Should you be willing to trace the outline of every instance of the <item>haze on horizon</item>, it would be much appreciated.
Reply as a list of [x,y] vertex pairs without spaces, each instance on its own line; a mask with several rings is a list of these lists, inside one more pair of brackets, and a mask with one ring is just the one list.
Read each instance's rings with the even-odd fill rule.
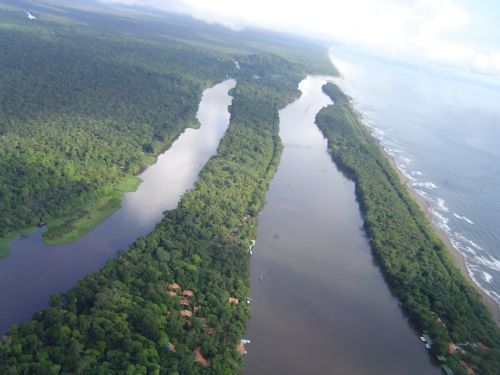
[[500,34],[500,27],[497,20],[500,15],[500,4],[492,0],[484,0],[480,2],[468,0],[352,0],[348,2],[340,0],[310,0],[306,1],[266,0],[212,0],[206,3],[194,0],[98,0],[105,3],[115,3],[142,6],[191,15],[196,18],[212,23],[217,23],[236,29],[252,26],[313,36],[363,48],[376,53],[432,62],[478,73],[500,75],[500,42],[495,37]]

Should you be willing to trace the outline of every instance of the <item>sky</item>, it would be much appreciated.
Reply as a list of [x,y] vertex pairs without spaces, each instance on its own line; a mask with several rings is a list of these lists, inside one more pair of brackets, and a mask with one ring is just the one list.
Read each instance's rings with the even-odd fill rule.
[[496,0],[211,0],[207,1],[193,0],[99,0],[108,3],[121,3],[129,5],[139,5],[191,15],[196,18],[213,23],[219,23],[237,30],[249,26],[253,26],[319,37],[362,48],[368,51],[382,54],[427,61],[478,73],[500,75],[500,1]]

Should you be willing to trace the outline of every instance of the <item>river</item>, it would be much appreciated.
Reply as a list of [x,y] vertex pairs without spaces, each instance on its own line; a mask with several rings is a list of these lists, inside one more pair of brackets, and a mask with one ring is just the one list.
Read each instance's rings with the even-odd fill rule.
[[321,108],[331,103],[330,99],[322,93],[321,88],[327,77],[310,76],[300,83],[301,98],[280,111],[280,136],[285,146],[279,168],[271,183],[267,197],[268,201],[260,216],[251,266],[252,316],[247,329],[247,338],[252,341],[247,346],[244,375],[288,374],[347,374],[351,375],[396,374],[440,374],[440,370],[432,365],[425,348],[405,318],[396,299],[390,292],[374,260],[362,227],[363,223],[354,192],[354,184],[337,170],[327,151],[326,141],[314,123],[315,116]]
[[143,181],[136,192],[125,193],[120,209],[97,227],[75,242],[67,245],[55,246],[45,246],[41,239],[42,229],[37,230],[27,237],[20,237],[10,242],[10,255],[0,261],[0,334],[4,333],[13,325],[30,318],[34,312],[47,307],[49,296],[55,292],[68,290],[80,279],[88,273],[99,269],[121,249],[126,250],[131,243],[139,237],[148,234],[161,219],[165,210],[174,209],[184,192],[194,186],[200,171],[211,156],[215,154],[220,140],[228,126],[230,116],[228,110],[232,98],[227,92],[236,85],[236,80],[229,79],[204,91],[200,104],[197,117],[201,125],[199,129],[186,129],[167,151],[158,157],[156,163],[145,170],[140,176]]
[[331,51],[333,60],[344,78],[336,81],[343,90],[352,97],[354,107],[362,114],[365,124],[370,127],[386,151],[395,161],[401,172],[407,177],[409,187],[426,200],[434,223],[449,239],[455,248],[463,255],[469,274],[476,284],[496,302],[500,312],[500,200],[498,196],[500,181],[500,94],[500,76],[486,76],[417,61],[407,61],[365,53],[353,47],[335,46]]

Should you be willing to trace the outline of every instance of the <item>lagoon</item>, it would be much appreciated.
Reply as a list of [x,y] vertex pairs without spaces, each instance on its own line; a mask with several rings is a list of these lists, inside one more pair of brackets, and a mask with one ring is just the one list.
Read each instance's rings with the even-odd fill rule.
[[352,375],[393,374],[440,374],[440,370],[432,364],[425,348],[403,314],[396,299],[391,293],[373,257],[363,230],[363,222],[355,196],[353,183],[337,170],[327,151],[326,141],[314,123],[317,112],[332,101],[320,89],[329,77],[309,76],[300,83],[301,98],[280,111],[280,136],[285,146],[279,168],[271,184],[267,197],[268,201],[260,216],[251,267],[252,315],[245,337],[252,341],[247,347],[244,375],[289,374],[348,374]]
[[220,140],[228,126],[230,115],[228,109],[232,99],[228,93],[236,84],[235,80],[229,79],[204,91],[197,115],[200,125],[199,129],[186,129],[167,151],[158,157],[156,163],[148,168],[139,176],[143,181],[136,192],[124,194],[120,209],[102,223],[74,243],[58,246],[48,246],[43,243],[41,237],[43,228],[35,231],[27,237],[19,237],[10,242],[10,255],[0,261],[0,334],[4,333],[13,325],[30,318],[35,312],[48,306],[49,296],[53,293],[70,289],[80,279],[90,272],[97,271],[120,250],[126,250],[138,237],[148,234],[163,217],[163,211],[175,208],[184,192],[194,186],[200,171],[211,156],[215,154]]

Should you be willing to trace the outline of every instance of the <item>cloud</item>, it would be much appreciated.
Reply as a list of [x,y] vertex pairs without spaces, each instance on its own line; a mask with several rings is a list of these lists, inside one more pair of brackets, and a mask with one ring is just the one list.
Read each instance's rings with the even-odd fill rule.
[[183,13],[190,14],[191,10],[184,2],[183,0],[96,0],[102,3],[109,4],[121,4],[131,6],[138,6],[145,7],[167,11],[177,13]]
[[316,36],[364,47],[380,53],[411,57],[479,72],[500,74],[500,61],[499,52],[494,50],[482,50],[477,46],[463,42],[468,32],[475,26],[469,12],[457,4],[456,0],[309,0],[305,1],[277,0],[212,0],[208,1],[190,0],[100,0],[106,2],[125,3],[129,5],[141,5],[190,14],[196,18],[238,29],[248,26],[254,26]]

